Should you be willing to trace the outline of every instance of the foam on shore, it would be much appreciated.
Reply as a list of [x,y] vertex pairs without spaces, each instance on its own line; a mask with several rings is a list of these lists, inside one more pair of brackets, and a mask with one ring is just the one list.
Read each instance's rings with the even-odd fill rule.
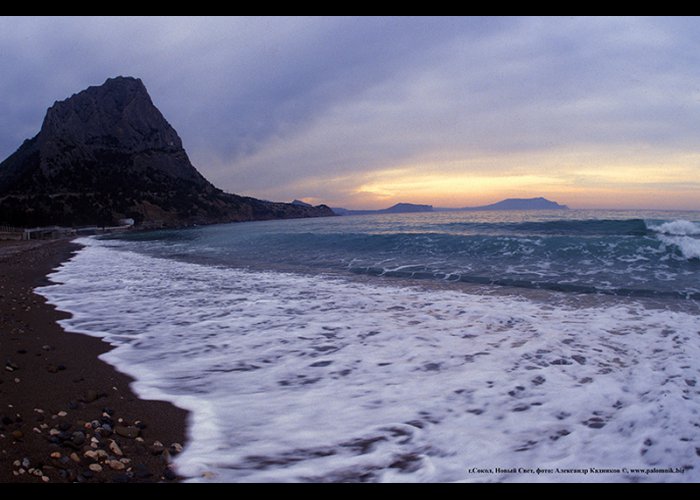
[[[378,285],[327,277],[275,272],[255,272],[160,259],[112,247],[129,245],[89,239],[86,248],[51,277],[60,283],[40,290],[51,302],[75,315],[63,323],[67,329],[101,337],[117,347],[103,358],[136,378],[135,389],[141,397],[166,399],[193,412],[189,444],[177,460],[178,470],[195,481],[684,481],[700,481],[700,469],[694,468],[700,446],[700,322],[698,316],[684,312],[645,308],[640,302],[619,300],[609,306],[547,305],[522,298],[472,295],[456,291]],[[626,473],[575,474],[483,473],[475,470],[537,468],[626,469]],[[649,474],[629,472],[634,468],[685,468],[684,474]]]

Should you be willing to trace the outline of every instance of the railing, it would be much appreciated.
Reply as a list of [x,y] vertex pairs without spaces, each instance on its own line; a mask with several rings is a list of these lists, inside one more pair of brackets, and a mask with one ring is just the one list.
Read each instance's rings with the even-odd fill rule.
[[6,226],[0,225],[0,232],[17,233],[24,233],[25,230],[23,228],[19,228],[10,226]]

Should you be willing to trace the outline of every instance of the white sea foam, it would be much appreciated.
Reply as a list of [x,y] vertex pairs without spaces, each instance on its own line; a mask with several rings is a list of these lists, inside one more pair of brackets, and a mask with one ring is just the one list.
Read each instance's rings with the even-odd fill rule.
[[659,233],[671,235],[687,236],[700,235],[700,224],[685,220],[675,220],[673,221],[664,223],[657,225],[651,225],[650,229]]
[[686,259],[700,259],[700,239],[695,238],[688,236],[670,236],[660,235],[659,239],[667,245],[675,245]]
[[[693,468],[700,448],[700,318],[688,313],[646,309],[633,301],[604,307],[553,306],[517,298],[472,295],[456,291],[377,285],[328,278],[269,272],[254,272],[184,263],[108,248],[120,244],[86,240],[88,246],[52,277],[60,284],[40,289],[53,303],[75,315],[62,323],[69,329],[101,337],[117,347],[103,358],[136,378],[135,389],[142,397],[167,399],[193,412],[189,442],[175,465],[193,481],[568,481],[700,481],[700,468]],[[579,474],[495,473],[495,468],[625,468],[628,472]],[[688,467],[684,474],[635,474],[631,468]]]
[[700,224],[686,220],[675,220],[656,225],[649,225],[649,229],[659,233],[658,237],[664,244],[677,247],[685,259],[700,259],[700,239],[693,237],[700,235]]

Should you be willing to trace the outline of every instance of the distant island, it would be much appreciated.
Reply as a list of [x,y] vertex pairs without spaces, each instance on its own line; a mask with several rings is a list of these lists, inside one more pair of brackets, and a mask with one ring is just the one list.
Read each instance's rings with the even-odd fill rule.
[[75,226],[88,225],[115,225],[120,220],[132,221],[141,227],[168,227],[199,224],[267,219],[330,216],[335,215],[329,207],[295,203],[278,203],[227,193],[217,188],[201,175],[191,163],[177,133],[154,105],[142,81],[131,77],[108,78],[102,86],[94,86],[56,103],[48,109],[40,131],[34,138],[26,140],[19,149],[0,164],[0,225],[31,227],[51,225]]
[[416,213],[417,212],[431,212],[435,209],[430,205],[423,205],[407,203],[398,203],[388,208],[375,210],[355,210],[333,207],[332,210],[338,215],[360,215],[383,214]]
[[510,198],[488,205],[472,207],[452,208],[437,208],[436,211],[476,211],[499,210],[567,210],[568,206],[560,204],[556,202],[548,200],[543,197],[536,197],[534,198]]
[[[355,210],[333,207],[332,210],[338,215],[356,215],[389,214],[427,212],[458,211],[477,211],[500,210],[567,210],[568,206],[540,197],[534,198],[513,198],[505,199],[496,203],[482,206],[457,208],[435,207],[431,205],[423,205],[407,203],[399,203],[388,208],[376,210]],[[296,199],[294,203],[299,202]]]

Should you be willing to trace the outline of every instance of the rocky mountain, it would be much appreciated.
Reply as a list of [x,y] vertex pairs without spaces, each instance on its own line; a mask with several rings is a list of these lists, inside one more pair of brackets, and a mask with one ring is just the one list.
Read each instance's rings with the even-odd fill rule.
[[513,198],[505,199],[489,205],[473,207],[466,207],[455,209],[438,209],[441,210],[458,210],[465,211],[472,210],[476,211],[487,210],[563,210],[568,209],[567,205],[562,205],[556,202],[548,200],[542,197],[536,197],[534,198]]
[[390,207],[384,209],[370,210],[355,210],[335,207],[331,209],[338,215],[360,215],[383,214],[413,213],[418,212],[432,212],[434,208],[430,205],[426,205],[406,203],[398,203]]
[[109,225],[121,218],[133,218],[137,224],[174,226],[191,224],[281,218],[309,217],[334,215],[329,207],[270,202],[226,193],[211,184],[192,165],[177,133],[155,106],[141,80],[129,77],[109,78],[103,85],[91,87],[49,107],[40,131],[34,138],[26,140],[17,151],[0,164],[0,223],[22,226],[55,224],[68,225]]

